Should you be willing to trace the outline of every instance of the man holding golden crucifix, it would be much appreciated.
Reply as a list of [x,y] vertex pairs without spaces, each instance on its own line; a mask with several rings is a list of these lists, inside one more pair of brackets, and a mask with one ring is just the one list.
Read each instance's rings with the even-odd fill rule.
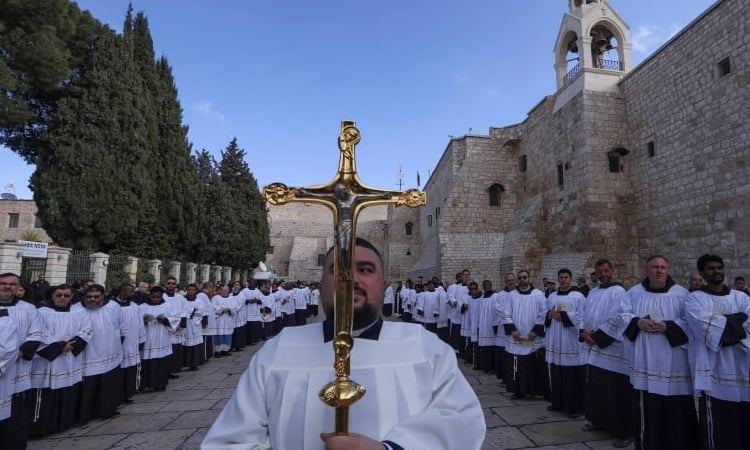
[[[384,276],[382,256],[371,243],[355,235],[357,212],[366,203],[390,203],[414,206],[408,198],[419,198],[418,192],[392,193],[365,187],[358,179],[354,167],[354,146],[360,139],[353,122],[343,122],[339,143],[341,158],[337,178],[327,185],[301,189],[292,188],[276,183],[263,191],[270,202],[281,204],[292,200],[313,201],[327,195],[323,203],[334,211],[337,245],[350,244],[348,249],[332,248],[327,254],[321,281],[321,303],[326,313],[326,322],[285,329],[260,349],[239,381],[237,390],[214,423],[202,444],[203,449],[238,448],[288,450],[319,449],[392,449],[480,449],[486,430],[482,409],[474,392],[457,367],[455,352],[433,334],[416,325],[383,321],[380,313],[387,281]],[[340,391],[342,380],[345,387],[356,386],[351,402]],[[335,364],[331,365],[331,341],[335,344]],[[347,189],[347,195],[342,197],[340,183]],[[340,218],[352,221],[340,226]],[[348,379],[349,371],[357,383]],[[348,237],[340,234],[351,231]],[[335,374],[336,382],[329,382]]]

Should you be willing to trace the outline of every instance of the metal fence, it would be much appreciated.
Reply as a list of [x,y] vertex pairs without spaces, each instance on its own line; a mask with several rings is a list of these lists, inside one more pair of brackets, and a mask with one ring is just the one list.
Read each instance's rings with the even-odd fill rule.
[[81,250],[72,250],[68,262],[66,281],[67,284],[79,283],[89,279],[93,279],[94,275],[91,269],[91,259],[89,251]]
[[122,284],[127,283],[131,283],[132,281],[127,271],[128,257],[127,255],[115,254],[110,254],[107,267],[106,282],[106,289],[109,291],[120,286]]
[[33,258],[25,257],[22,259],[21,276],[21,281],[23,285],[28,286],[32,283],[30,282],[37,280],[38,276],[45,273],[47,264],[47,258]]

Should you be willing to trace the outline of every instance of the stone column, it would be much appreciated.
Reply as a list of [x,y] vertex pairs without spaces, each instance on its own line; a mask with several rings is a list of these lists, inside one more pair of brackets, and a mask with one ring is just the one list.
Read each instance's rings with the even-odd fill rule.
[[58,247],[49,246],[48,251],[47,262],[45,274],[46,279],[50,284],[52,286],[65,283],[67,278],[67,272],[68,260],[71,253],[71,249]]
[[198,274],[199,274],[198,278],[201,282],[205,282],[209,281],[210,277],[210,272],[211,266],[207,264],[200,264],[202,265],[198,265]]
[[235,280],[232,279],[233,272],[232,274],[232,268],[227,266],[226,266],[222,268],[223,274],[223,278],[227,283],[231,283]]
[[180,279],[181,265],[181,261],[169,261],[169,275],[177,279],[178,284],[184,287],[186,281]]
[[109,256],[110,255],[98,252],[90,255],[90,272],[95,283],[105,286],[106,285],[107,271],[107,267],[109,263]]
[[222,281],[222,279],[221,266],[211,266],[211,269],[212,277],[215,281],[216,282]]
[[20,244],[16,243],[4,242],[0,244],[0,273],[10,272],[20,276],[21,272],[23,256],[23,251],[24,247]]
[[161,272],[160,273],[161,260],[148,260],[148,273],[154,277],[154,284],[160,284]]
[[186,264],[187,271],[187,284],[191,284],[196,282],[196,272],[198,264],[190,262]]
[[125,271],[127,272],[132,283],[135,283],[142,280],[137,280],[138,262],[138,258],[130,256],[127,258],[127,262],[124,268]]

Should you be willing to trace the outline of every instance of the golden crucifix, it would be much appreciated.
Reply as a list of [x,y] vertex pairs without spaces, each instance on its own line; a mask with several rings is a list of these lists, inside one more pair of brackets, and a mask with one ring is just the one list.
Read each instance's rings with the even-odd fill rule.
[[426,194],[415,189],[404,191],[387,191],[366,186],[358,177],[355,164],[355,149],[361,137],[354,121],[342,121],[338,144],[340,150],[339,167],[336,175],[328,184],[297,188],[289,187],[282,183],[272,183],[263,188],[263,198],[273,205],[281,205],[293,201],[316,203],[324,205],[332,211],[335,229],[334,264],[334,278],[336,282],[334,297],[334,367],[337,378],[323,387],[319,394],[322,401],[335,408],[335,433],[348,434],[348,408],[365,394],[365,388],[349,378],[350,372],[350,354],[353,346],[352,329],[354,278],[355,267],[352,255],[354,255],[357,217],[362,208],[378,204],[391,204],[414,207],[426,204]]

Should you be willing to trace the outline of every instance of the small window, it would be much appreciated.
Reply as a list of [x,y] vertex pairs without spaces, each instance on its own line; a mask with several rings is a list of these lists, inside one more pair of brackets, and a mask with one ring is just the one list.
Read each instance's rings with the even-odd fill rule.
[[436,207],[435,216],[437,221],[437,219],[438,219],[440,215],[441,209],[440,207]]
[[413,233],[413,228],[414,224],[411,222],[407,222],[405,225],[405,235],[407,236],[411,236]]
[[268,252],[266,253],[270,254],[273,254],[274,252],[274,246],[270,246],[268,248]]
[[38,216],[35,216],[35,221],[34,228],[39,229],[43,228],[42,221]]
[[564,185],[564,167],[562,163],[557,164],[557,183],[558,187],[563,187]]
[[609,172],[615,173],[619,173],[622,172],[622,168],[620,163],[620,159],[619,155],[611,154],[609,154],[608,157]]
[[495,206],[497,207],[501,206],[502,194],[505,190],[502,184],[495,183],[490,187],[488,191],[489,197],[489,206]]
[[526,172],[527,168],[527,155],[521,155],[519,158],[519,170],[522,172]]
[[651,159],[652,158],[655,156],[655,143],[652,141],[651,141],[647,143],[647,149],[648,155]]
[[317,264],[320,268],[321,267],[325,265],[325,254],[318,254],[317,257]]
[[725,76],[731,73],[731,65],[729,57],[727,57],[723,59],[718,63],[719,72],[721,76]]
[[18,228],[19,226],[19,214],[17,213],[9,213],[9,217],[8,228]]
[[432,215],[428,215],[427,218],[428,226],[431,227],[432,225]]

